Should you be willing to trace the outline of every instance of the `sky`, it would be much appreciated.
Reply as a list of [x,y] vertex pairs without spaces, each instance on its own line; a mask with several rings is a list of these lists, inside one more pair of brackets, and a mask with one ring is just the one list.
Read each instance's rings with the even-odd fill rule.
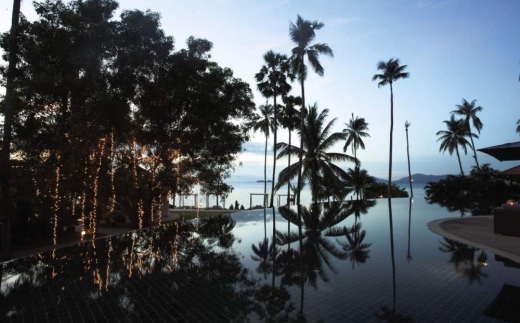
[[[305,84],[306,104],[317,103],[320,110],[328,109],[329,120],[336,118],[333,131],[341,132],[353,114],[364,118],[369,125],[370,138],[364,139],[366,149],[356,152],[363,166],[373,176],[384,178],[388,175],[390,118],[390,90],[388,86],[379,88],[372,79],[379,61],[397,58],[410,74],[410,78],[394,82],[393,179],[407,176],[407,167],[405,121],[410,121],[409,136],[411,172],[435,175],[460,173],[456,155],[439,152],[438,131],[446,129],[443,122],[463,99],[476,101],[484,110],[478,114],[484,126],[475,144],[476,149],[520,140],[516,131],[516,121],[520,119],[520,0],[369,0],[365,1],[351,0],[189,0],[175,1],[153,0],[119,0],[119,11],[133,9],[150,10],[161,14],[162,28],[175,39],[176,50],[184,48],[186,39],[191,35],[213,41],[212,60],[234,71],[234,76],[250,83],[256,105],[265,104],[266,100],[257,90],[254,76],[263,65],[263,54],[269,50],[288,55],[294,46],[289,36],[290,22],[295,22],[298,14],[307,20],[324,22],[324,27],[316,32],[316,42],[326,43],[333,49],[334,57],[319,57],[326,73],[322,78],[310,72]],[[265,136],[257,132],[243,147],[245,151],[238,156],[239,166],[230,180],[241,181],[263,178]],[[12,1],[3,1],[0,5],[0,33],[10,29]],[[476,152],[480,163],[490,163],[492,167],[502,170],[515,166],[520,162],[501,162],[483,153]],[[476,163],[469,152],[461,155],[463,169],[467,174]],[[30,20],[37,19],[30,1],[23,1],[21,11]],[[269,140],[268,174],[272,173],[272,136]],[[288,142],[287,130],[280,130],[279,141]],[[299,84],[293,83],[292,95],[301,95]],[[286,166],[287,160],[278,160],[277,171]],[[339,142],[331,151],[341,152],[344,144]],[[352,163],[343,163],[342,168],[354,167]]]

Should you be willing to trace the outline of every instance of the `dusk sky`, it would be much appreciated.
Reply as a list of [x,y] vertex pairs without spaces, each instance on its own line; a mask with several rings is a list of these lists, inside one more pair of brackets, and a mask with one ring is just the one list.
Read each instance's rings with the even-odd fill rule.
[[[475,141],[476,149],[520,140],[516,131],[516,122],[520,117],[520,0],[431,0],[353,1],[238,0],[142,1],[120,0],[120,9],[149,9],[162,15],[162,29],[175,38],[176,50],[184,48],[186,39],[191,35],[213,41],[212,59],[222,66],[232,68],[235,76],[249,83],[253,91],[256,105],[265,104],[266,100],[256,89],[254,77],[263,64],[263,54],[269,50],[289,55],[294,45],[289,38],[289,23],[295,21],[298,14],[305,19],[322,21],[325,25],[316,35],[316,42],[326,42],[334,52],[334,58],[324,56],[320,58],[325,70],[324,78],[310,73],[305,85],[307,105],[317,102],[320,109],[329,109],[329,120],[336,118],[335,131],[342,131],[353,113],[367,120],[371,137],[365,139],[366,150],[357,153],[363,167],[372,175],[383,178],[387,176],[388,168],[390,97],[390,87],[379,87],[370,79],[378,72],[376,66],[379,61],[398,57],[411,76],[407,79],[394,83],[394,178],[407,176],[405,121],[412,123],[409,129],[412,173],[439,174],[460,173],[456,156],[440,153],[436,132],[445,129],[444,121],[464,98],[469,101],[475,100],[484,110],[478,115],[484,125],[479,139]],[[239,156],[244,165],[238,168],[232,180],[261,179],[263,175],[264,136],[258,132],[244,147],[247,151]],[[10,29],[12,1],[3,1],[0,5],[0,32]],[[484,153],[477,153],[480,163],[489,163],[500,171],[515,166],[520,162],[500,162]],[[22,1],[22,11],[30,21],[36,18],[31,1]],[[468,155],[461,155],[464,170],[467,174],[475,163],[468,150]],[[287,141],[287,130],[280,130],[279,141]],[[292,95],[301,95],[299,85],[293,83]],[[336,146],[334,151],[342,151],[342,143]],[[282,160],[277,164],[285,166],[287,162]],[[344,163],[343,168],[354,167]]]

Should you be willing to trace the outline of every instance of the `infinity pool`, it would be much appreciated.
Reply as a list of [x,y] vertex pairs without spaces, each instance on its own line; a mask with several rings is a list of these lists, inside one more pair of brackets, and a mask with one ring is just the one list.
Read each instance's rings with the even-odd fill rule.
[[436,205],[429,205],[421,197],[412,203],[407,199],[392,200],[393,234],[391,239],[387,201],[364,202],[352,201],[339,205],[306,207],[304,211],[300,235],[295,209],[264,210],[258,210],[147,229],[36,255],[3,264],[0,292],[0,322],[342,322],[520,322],[520,265],[485,251],[445,239],[429,231],[426,224],[435,219],[457,216]]

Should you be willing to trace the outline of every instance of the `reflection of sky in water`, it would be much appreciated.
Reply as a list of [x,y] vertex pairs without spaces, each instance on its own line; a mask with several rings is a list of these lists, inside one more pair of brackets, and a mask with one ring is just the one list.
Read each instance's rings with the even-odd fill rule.
[[[146,230],[111,239],[112,253],[107,257],[107,240],[101,239],[96,242],[96,259],[90,243],[77,247],[57,250],[55,259],[48,253],[4,264],[1,290],[0,317],[13,320],[30,317],[39,318],[38,313],[52,316],[71,307],[77,308],[84,321],[95,320],[96,315],[113,315],[114,320],[139,321],[145,316],[168,317],[172,320],[204,321],[210,314],[236,304],[233,313],[245,312],[247,317],[258,319],[258,315],[248,311],[247,304],[257,304],[260,290],[271,287],[273,275],[256,272],[260,262],[252,259],[252,244],[258,247],[264,238],[264,210],[254,210],[231,214],[235,225],[230,232],[229,217],[203,219],[187,224],[173,224],[160,229]],[[440,218],[459,216],[435,205],[428,205],[422,197],[416,197],[412,205],[411,234],[408,236],[409,214],[409,199],[393,199],[392,204],[393,214],[396,292],[396,310],[420,322],[430,319],[434,321],[492,321],[483,312],[498,294],[505,283],[520,287],[520,269],[506,267],[487,251],[487,267],[478,266],[478,250],[471,260],[465,255],[455,266],[453,253],[439,251],[443,238],[428,231],[427,222]],[[387,200],[381,199],[357,220],[366,234],[363,243],[371,244],[366,262],[353,264],[347,259],[337,259],[324,249],[316,259],[304,264],[316,278],[312,287],[309,283],[304,286],[304,313],[309,321],[372,321],[382,305],[392,309],[393,296],[388,209]],[[290,298],[285,305],[291,302],[299,311],[302,290],[299,285],[284,284]],[[266,237],[272,242],[272,209],[266,209]],[[276,211],[276,230],[282,233],[287,232],[287,221]],[[341,244],[347,241],[345,236],[323,238],[341,251]],[[356,221],[352,215],[335,227],[351,227]],[[273,279],[276,287],[282,287],[282,271]],[[214,302],[227,302],[225,306],[208,306]],[[409,238],[412,261],[407,260]],[[62,321],[83,321],[66,316]],[[292,242],[290,247],[299,249],[299,242]],[[298,233],[297,227],[291,223],[291,232]],[[230,248],[219,244],[231,241]],[[282,251],[288,250],[286,246],[277,246]],[[109,271],[108,284],[105,278]]]

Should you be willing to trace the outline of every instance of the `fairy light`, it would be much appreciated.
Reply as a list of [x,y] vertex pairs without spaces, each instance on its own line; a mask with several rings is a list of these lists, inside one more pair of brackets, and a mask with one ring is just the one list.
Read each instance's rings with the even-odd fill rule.
[[92,239],[95,239],[97,227],[96,229],[97,216],[98,196],[99,192],[98,187],[98,185],[100,173],[105,147],[105,138],[101,138],[98,146],[100,150],[99,153],[99,159],[94,180],[94,186],[93,190],[94,194],[93,201],[93,208],[91,220],[92,235]]
[[106,279],[105,286],[105,290],[108,291],[109,282],[110,270],[111,259],[112,245],[112,237],[109,237],[108,240],[108,247],[107,260]]
[[114,173],[115,175],[114,166],[115,162],[114,161],[115,157],[114,144],[114,129],[112,129],[111,136],[110,158],[110,164],[111,170],[110,168],[111,186],[112,196],[110,210],[110,214],[113,214],[115,207],[116,196],[114,180]]
[[58,218],[59,196],[59,189],[60,167],[60,157],[58,154],[58,164],[56,168],[55,175],[56,173],[55,180],[55,187],[53,197],[54,204],[53,205],[53,219],[54,223],[53,234],[53,245],[56,246],[57,244],[57,238]]

